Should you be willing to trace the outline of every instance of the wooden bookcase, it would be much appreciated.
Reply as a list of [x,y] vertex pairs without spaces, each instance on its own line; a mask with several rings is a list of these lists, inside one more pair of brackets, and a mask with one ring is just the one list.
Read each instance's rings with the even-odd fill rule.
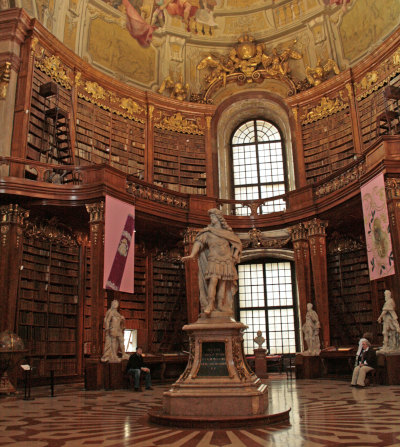
[[188,135],[156,128],[154,130],[154,181],[160,183],[165,187],[176,191],[193,194],[206,194],[206,180],[205,176],[206,168],[204,141],[204,136],[200,135]]
[[339,346],[357,344],[359,339],[364,332],[373,332],[375,324],[372,314],[371,288],[369,279],[367,255],[365,249],[358,249],[353,251],[348,251],[344,253],[337,253],[328,255],[328,280],[330,316],[331,326],[331,340],[333,345]]
[[58,101],[57,105],[54,97],[45,98],[39,94],[39,90],[41,85],[51,82],[55,82],[50,77],[35,67],[33,74],[33,79],[31,105],[29,127],[27,145],[27,158],[33,160],[45,162],[45,159],[41,153],[44,148],[45,150],[44,134],[45,126],[44,122],[45,118],[45,111],[48,109],[56,106],[68,112],[71,107],[71,91],[66,89],[59,85],[58,86]]
[[183,325],[187,323],[186,297],[185,282],[185,271],[182,263],[175,263],[165,260],[159,260],[155,259],[153,266],[153,329],[152,352],[164,352],[181,350],[183,336],[181,332]]
[[73,244],[66,246],[60,245],[55,242],[32,237],[24,239],[22,259],[23,268],[20,275],[17,325],[19,334],[24,341],[29,352],[28,356],[34,369],[33,376],[48,377],[53,369],[55,375],[70,376],[77,374],[77,342],[77,337],[79,289],[79,262],[80,258],[79,247]]
[[303,125],[302,129],[306,178],[308,183],[314,183],[326,177],[337,170],[342,168],[351,162],[354,156],[354,149],[351,122],[349,109],[345,109],[335,114],[314,122]]
[[[386,86],[386,84],[371,92],[367,97],[359,99],[357,103],[363,145],[366,148],[375,142],[378,137],[377,128],[376,117],[385,110],[385,102],[383,93]],[[400,74],[391,79],[390,84],[399,87],[400,85]]]

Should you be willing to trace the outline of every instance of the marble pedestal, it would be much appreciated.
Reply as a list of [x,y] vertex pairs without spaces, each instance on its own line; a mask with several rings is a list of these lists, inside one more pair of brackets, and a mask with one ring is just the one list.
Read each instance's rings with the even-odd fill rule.
[[260,348],[256,349],[254,349],[255,363],[255,371],[256,375],[260,378],[268,378],[267,370],[266,353],[266,349]]
[[180,377],[163,396],[163,411],[165,415],[175,417],[244,417],[264,414],[268,405],[268,387],[251,371],[246,362],[243,350],[243,331],[247,326],[234,320],[228,315],[224,315],[220,312],[213,312],[210,318],[200,317],[197,322],[182,327],[188,334],[190,342],[190,350],[189,361],[185,371]]

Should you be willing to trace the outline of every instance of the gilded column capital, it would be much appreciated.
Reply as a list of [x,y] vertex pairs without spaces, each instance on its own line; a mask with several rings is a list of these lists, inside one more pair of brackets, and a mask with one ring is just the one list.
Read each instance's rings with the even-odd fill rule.
[[195,238],[199,230],[193,227],[187,227],[183,234],[183,242],[185,246],[188,245],[193,244],[195,240]]
[[308,232],[306,227],[304,223],[300,223],[296,225],[291,227],[289,231],[290,231],[292,240],[294,242],[307,239]]
[[326,236],[326,227],[328,226],[328,222],[317,218],[315,218],[310,221],[306,222],[305,223],[305,227],[307,228],[308,236],[308,237],[313,236]]
[[17,204],[11,204],[5,205],[0,206],[0,224],[9,224],[13,223],[17,224],[21,226],[24,224],[24,219],[29,218],[29,211],[22,208]]
[[211,128],[212,116],[206,116],[206,118],[205,116],[207,129],[209,132]]
[[90,218],[90,223],[100,222],[104,222],[105,209],[105,205],[104,201],[100,201],[92,204],[86,204],[86,209],[89,214]]
[[400,179],[398,178],[387,178],[385,181],[385,186],[387,198],[390,199],[400,198]]

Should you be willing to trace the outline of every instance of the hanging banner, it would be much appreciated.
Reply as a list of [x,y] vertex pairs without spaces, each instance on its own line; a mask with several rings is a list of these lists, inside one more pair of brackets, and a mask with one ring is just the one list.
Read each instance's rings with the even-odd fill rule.
[[134,289],[134,249],[135,207],[110,196],[106,196],[105,207],[105,229],[104,252],[104,269],[103,288],[112,290],[133,293]]
[[393,255],[385,190],[384,177],[382,173],[361,187],[361,193],[366,240],[370,281],[395,274]]

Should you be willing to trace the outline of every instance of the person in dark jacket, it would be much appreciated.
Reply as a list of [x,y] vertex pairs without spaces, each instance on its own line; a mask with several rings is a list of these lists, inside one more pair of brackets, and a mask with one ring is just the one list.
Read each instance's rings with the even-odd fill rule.
[[362,349],[358,357],[357,361],[357,365],[354,369],[351,384],[352,386],[365,387],[365,382],[366,374],[370,371],[376,368],[377,360],[376,354],[370,343],[367,339],[364,339],[362,343]]
[[150,369],[144,366],[144,363],[142,353],[142,348],[137,346],[136,353],[132,354],[129,359],[127,365],[127,374],[133,377],[134,381],[134,391],[141,391],[140,384],[140,376],[143,372],[145,375],[145,388],[149,390],[153,389],[151,385],[151,380]]

